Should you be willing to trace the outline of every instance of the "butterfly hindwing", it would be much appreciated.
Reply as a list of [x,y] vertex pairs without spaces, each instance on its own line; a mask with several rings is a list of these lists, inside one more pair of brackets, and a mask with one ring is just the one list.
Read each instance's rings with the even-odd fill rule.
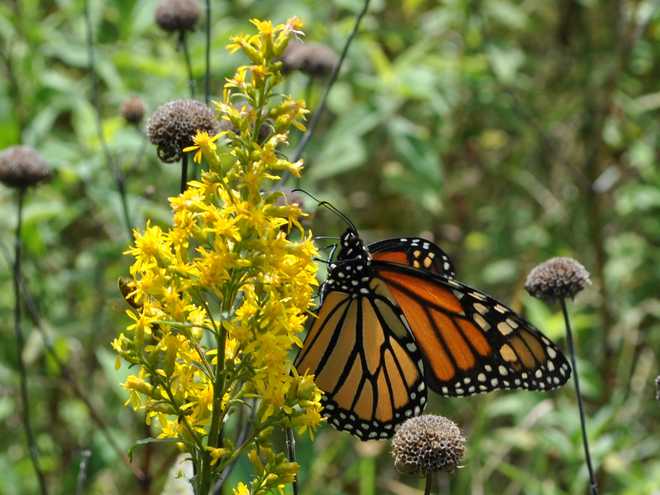
[[449,278],[389,263],[376,262],[375,271],[386,285],[405,316],[425,363],[425,380],[431,389],[444,396],[464,396],[499,389],[523,388],[530,390],[547,390],[555,388],[566,382],[570,375],[570,368],[560,350],[538,330],[504,305],[487,295]]
[[298,372],[314,374],[316,383],[324,393],[323,401],[324,413],[329,423],[337,429],[347,431],[364,440],[391,437],[399,424],[409,417],[420,414],[427,400],[427,392],[423,377],[423,365],[421,355],[410,335],[399,309],[392,302],[383,283],[368,277],[357,286],[351,284],[351,279],[345,274],[340,279],[356,290],[348,291],[332,287],[324,292],[325,296],[295,364]]

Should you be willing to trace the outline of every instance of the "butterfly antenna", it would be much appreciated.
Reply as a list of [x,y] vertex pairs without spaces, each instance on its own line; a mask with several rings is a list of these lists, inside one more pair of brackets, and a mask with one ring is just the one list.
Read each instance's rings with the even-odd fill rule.
[[344,220],[346,224],[350,226],[353,231],[357,232],[357,228],[355,226],[347,216],[333,205],[327,201],[320,200],[314,196],[310,193],[300,188],[292,189],[292,192],[300,192],[306,195],[315,201],[316,201],[318,206],[327,208],[330,211],[334,213]]

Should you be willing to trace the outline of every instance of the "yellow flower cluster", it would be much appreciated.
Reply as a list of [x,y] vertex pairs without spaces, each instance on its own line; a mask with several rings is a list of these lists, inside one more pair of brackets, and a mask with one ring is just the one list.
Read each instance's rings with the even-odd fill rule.
[[[125,381],[130,406],[146,412],[147,421],[155,425],[160,437],[175,439],[192,456],[196,474],[193,484],[197,493],[206,493],[224,467],[247,451],[258,476],[248,485],[237,486],[237,493],[262,494],[281,489],[294,478],[297,466],[280,453],[274,453],[269,443],[273,427],[296,427],[299,431],[312,430],[320,423],[320,393],[310,376],[297,376],[289,352],[301,343],[299,337],[310,309],[316,283],[315,246],[300,222],[304,214],[297,204],[289,204],[282,193],[268,192],[283,171],[299,177],[303,163],[290,163],[278,149],[287,142],[291,125],[300,128],[307,112],[304,103],[275,93],[274,89],[282,79],[280,59],[290,38],[300,32],[301,22],[295,18],[282,25],[253,20],[258,33],[233,37],[229,50],[243,50],[252,64],[238,68],[235,76],[227,80],[222,101],[215,103],[220,118],[229,122],[231,128],[213,137],[199,131],[187,152],[194,152],[194,162],[207,164],[200,181],[191,181],[186,191],[170,200],[174,222],[168,230],[148,223],[144,232],[136,232],[134,243],[127,252],[134,258],[128,281],[121,288],[129,303],[132,322],[112,344],[117,353],[139,370]],[[231,415],[252,417],[250,433],[241,445],[235,445],[224,430],[225,420]]]

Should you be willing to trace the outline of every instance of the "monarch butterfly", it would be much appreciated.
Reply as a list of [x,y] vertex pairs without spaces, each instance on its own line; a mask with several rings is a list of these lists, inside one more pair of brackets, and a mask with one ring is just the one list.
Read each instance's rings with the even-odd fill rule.
[[337,258],[330,261],[328,278],[321,287],[321,304],[294,364],[299,373],[314,373],[316,383],[323,392],[324,415],[336,429],[347,431],[363,440],[389,438],[404,419],[421,413],[427,401],[427,387],[442,396],[467,396],[499,389],[549,390],[565,384],[572,370],[558,347],[532,325],[497,300],[456,280],[452,261],[437,245],[420,238],[389,239],[366,246],[349,220],[350,227],[341,236]]

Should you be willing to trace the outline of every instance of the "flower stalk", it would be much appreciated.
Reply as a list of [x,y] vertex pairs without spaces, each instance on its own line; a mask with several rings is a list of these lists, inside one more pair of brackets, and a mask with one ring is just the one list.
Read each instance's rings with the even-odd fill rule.
[[184,154],[181,158],[181,170],[180,191],[181,193],[185,192],[187,186],[188,180],[188,155]]
[[210,0],[205,0],[206,27],[205,28],[205,103],[208,105],[210,101],[211,87],[210,79],[211,65],[211,15],[211,4]]
[[27,372],[23,358],[24,344],[24,337],[22,331],[22,308],[20,281],[22,277],[21,270],[22,239],[21,237],[24,200],[27,188],[22,187],[17,190],[17,220],[15,233],[14,246],[13,282],[14,292],[14,325],[16,344],[17,359],[20,381],[21,415],[27,441],[28,450],[37,479],[41,495],[47,495],[48,491],[43,471],[40,465],[38,450],[31,423],[31,410],[27,382]]
[[189,88],[190,94],[190,98],[194,98],[195,94],[195,82],[192,69],[192,65],[188,43],[187,38],[187,34],[185,30],[179,31],[179,46],[183,54],[186,69]]
[[583,446],[589,475],[590,485],[590,491],[591,495],[598,495],[598,490],[589,447],[584,408],[580,386],[576,357],[576,353],[573,338],[569,315],[565,298],[561,298],[560,302],[563,314],[567,337],[567,343],[569,351],[569,355],[573,369],[573,376],[579,413]]
[[431,495],[434,477],[434,473],[430,470],[426,475],[425,482],[425,486],[424,495]]
[[584,408],[579,379],[574,341],[566,300],[572,299],[587,286],[591,283],[589,273],[582,264],[572,258],[562,257],[556,257],[548,260],[531,270],[525,283],[525,289],[533,296],[551,303],[558,302],[561,306],[565,324],[570,359],[572,367],[581,428],[582,440],[589,476],[591,495],[599,495],[589,447]]
[[365,0],[362,9],[357,16],[352,30],[345,43],[338,61],[335,65],[325,87],[318,107],[314,113],[307,128],[295,150],[292,159],[294,162],[300,159],[315,130],[326,107],[329,95],[337,79],[353,40],[357,34],[362,21],[369,8],[370,0]]
[[92,98],[92,102],[95,112],[95,121],[97,133],[107,167],[112,175],[115,182],[116,189],[119,196],[123,218],[129,239],[131,239],[132,222],[129,209],[128,202],[125,177],[112,156],[104,135],[101,112],[100,95],[97,72],[96,74],[96,58],[94,44],[94,37],[91,18],[89,2],[84,0],[84,13],[86,40],[88,60],[88,68],[91,80]]

